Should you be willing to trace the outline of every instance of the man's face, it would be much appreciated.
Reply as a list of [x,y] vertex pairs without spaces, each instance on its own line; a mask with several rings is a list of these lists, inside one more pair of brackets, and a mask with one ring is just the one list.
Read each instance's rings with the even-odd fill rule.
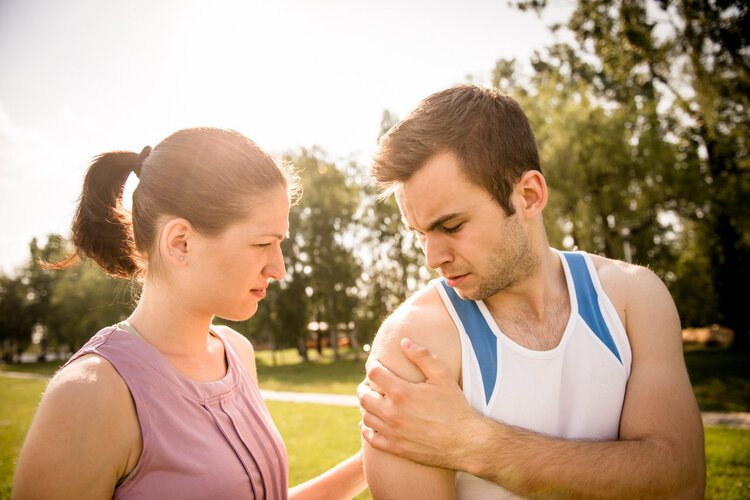
[[460,163],[453,152],[435,154],[409,179],[396,189],[396,197],[403,216],[409,228],[417,233],[425,255],[427,265],[440,273],[462,298],[472,300],[483,300],[515,284],[533,272],[537,259],[528,243],[528,235],[518,213],[509,217],[486,190],[470,181],[461,170]]

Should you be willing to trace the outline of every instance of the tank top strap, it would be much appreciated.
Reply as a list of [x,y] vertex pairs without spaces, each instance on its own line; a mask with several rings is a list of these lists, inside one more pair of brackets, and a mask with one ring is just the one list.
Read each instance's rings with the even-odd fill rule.
[[469,339],[471,347],[480,367],[486,403],[489,403],[494,390],[497,378],[498,364],[497,337],[490,327],[476,302],[462,299],[453,288],[447,285],[444,279],[435,280],[435,286],[458,330]]
[[564,258],[573,280],[578,307],[578,313],[591,330],[622,364],[623,361],[616,345],[612,334],[604,318],[601,310],[599,278],[589,256],[583,252],[559,252]]

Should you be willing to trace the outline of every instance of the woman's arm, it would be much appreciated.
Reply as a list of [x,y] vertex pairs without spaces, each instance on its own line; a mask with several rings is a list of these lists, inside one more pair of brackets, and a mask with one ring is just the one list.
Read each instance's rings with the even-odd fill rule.
[[29,430],[19,456],[12,492],[13,499],[42,498],[68,499],[91,498],[111,498],[117,482],[134,468],[140,458],[141,448],[141,435],[135,407],[127,387],[110,363],[94,354],[75,361],[55,375],[46,390]]
[[[365,489],[367,485],[364,476],[361,450],[354,455],[317,477],[290,489],[289,494],[289,499],[305,500],[351,499]],[[257,374],[253,348],[249,340],[237,332],[226,326],[214,326],[214,328],[221,329],[242,361],[249,374],[257,384]]]
[[339,499],[348,500],[354,497],[365,489],[367,485],[362,464],[362,454],[361,450],[354,455],[317,477],[290,489],[289,500],[334,500]]

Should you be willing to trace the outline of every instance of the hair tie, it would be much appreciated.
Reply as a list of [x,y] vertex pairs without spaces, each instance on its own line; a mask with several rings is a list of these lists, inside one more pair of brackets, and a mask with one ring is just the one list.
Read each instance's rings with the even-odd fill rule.
[[140,180],[141,171],[143,163],[150,154],[153,149],[149,146],[145,146],[137,157],[132,171]]

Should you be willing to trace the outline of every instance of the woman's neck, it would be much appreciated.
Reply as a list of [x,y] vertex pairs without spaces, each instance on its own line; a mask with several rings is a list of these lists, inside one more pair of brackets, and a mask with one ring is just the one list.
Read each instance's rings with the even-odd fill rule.
[[130,323],[143,337],[150,344],[165,355],[169,356],[186,357],[202,356],[211,350],[211,338],[209,331],[212,315],[191,310],[184,299],[172,289],[157,283],[147,281],[144,285],[140,299],[135,309],[128,319]]

